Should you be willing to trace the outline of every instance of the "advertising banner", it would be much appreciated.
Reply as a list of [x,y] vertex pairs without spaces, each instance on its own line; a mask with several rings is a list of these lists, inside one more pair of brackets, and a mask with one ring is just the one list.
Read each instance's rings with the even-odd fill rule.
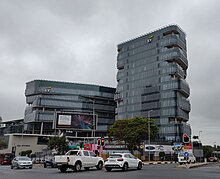
[[77,113],[57,113],[56,118],[56,129],[60,129],[85,130],[95,130],[96,128],[96,115],[89,114]]

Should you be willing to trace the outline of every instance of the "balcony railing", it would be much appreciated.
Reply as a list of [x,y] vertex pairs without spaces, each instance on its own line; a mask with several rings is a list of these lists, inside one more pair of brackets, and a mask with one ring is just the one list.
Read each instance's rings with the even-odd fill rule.
[[118,61],[117,64],[117,69],[120,69],[118,70],[123,69],[124,69],[124,62],[122,61]]
[[180,79],[179,86],[179,90],[183,93],[185,97],[189,97],[190,93],[190,89],[188,84],[184,79]]
[[174,62],[178,63],[183,69],[187,69],[188,65],[188,63],[187,59],[183,53],[182,53],[180,49],[176,48],[172,49],[170,49],[170,50],[162,54],[160,58],[161,58],[161,60],[167,61]]
[[165,36],[163,40],[162,40],[160,44],[162,46],[166,46],[164,47],[174,45],[180,46],[182,49],[186,49],[186,44],[180,39],[178,35],[174,34],[170,34],[170,35]]

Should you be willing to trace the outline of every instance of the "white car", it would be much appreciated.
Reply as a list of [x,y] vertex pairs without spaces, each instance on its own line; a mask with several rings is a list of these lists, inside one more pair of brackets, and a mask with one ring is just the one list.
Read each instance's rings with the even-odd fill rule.
[[32,169],[33,165],[33,163],[29,157],[23,156],[18,156],[14,158],[11,163],[11,169],[13,169],[15,167],[20,168],[24,168],[29,167],[27,168]]
[[184,156],[184,153],[180,152],[179,154],[178,152],[178,162],[181,166],[181,164],[191,163],[195,163],[196,162],[196,158],[195,157],[192,153],[188,153],[188,156]]
[[86,150],[70,150],[64,155],[59,155],[55,156],[55,162],[58,168],[61,172],[67,172],[65,171],[69,168],[74,170],[75,171],[80,171],[82,167],[86,170],[88,170],[93,167],[96,167],[98,171],[99,170],[102,170],[104,162],[103,158],[101,157],[96,156],[96,155],[94,152]]
[[113,169],[119,169],[117,168],[124,170],[122,171],[127,171],[128,169],[133,168],[140,170],[142,169],[142,161],[131,154],[129,153],[115,153],[111,155],[110,156],[105,163],[105,167],[106,171],[110,172]]

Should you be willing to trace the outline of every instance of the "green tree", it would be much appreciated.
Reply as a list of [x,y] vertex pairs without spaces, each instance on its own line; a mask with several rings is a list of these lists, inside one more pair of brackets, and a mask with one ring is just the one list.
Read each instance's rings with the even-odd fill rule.
[[32,150],[27,150],[25,151],[21,151],[19,154],[19,155],[24,156],[28,156],[29,157],[32,152]]
[[212,153],[214,150],[215,149],[211,146],[206,145],[208,146],[203,146],[204,157],[207,158],[211,157],[212,155]]
[[49,141],[48,147],[52,150],[55,149],[59,154],[63,154],[67,151],[69,150],[68,141],[66,141],[66,137],[62,136],[64,137],[52,137]]
[[148,139],[148,125],[150,122],[150,135],[151,139],[154,139],[156,137],[158,130],[158,129],[153,120],[151,119],[139,117],[133,117],[135,118],[128,119],[124,119],[116,121],[110,128],[108,134],[111,139],[112,136],[115,140],[120,141],[124,141],[127,146],[129,150],[129,151],[133,152],[138,146],[138,149],[143,141]]
[[7,143],[0,139],[0,150],[5,149],[8,147]]

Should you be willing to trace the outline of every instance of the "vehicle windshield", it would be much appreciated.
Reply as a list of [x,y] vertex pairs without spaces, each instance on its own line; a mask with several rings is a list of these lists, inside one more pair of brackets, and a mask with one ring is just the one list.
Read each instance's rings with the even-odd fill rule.
[[66,154],[67,155],[77,155],[78,151],[71,151]]
[[30,161],[30,158],[26,157],[20,157],[18,158],[17,159],[17,160],[22,161]]
[[110,158],[121,158],[123,156],[119,154],[113,154],[115,155],[111,155]]
[[178,157],[184,157],[184,154],[183,153],[179,153]]

